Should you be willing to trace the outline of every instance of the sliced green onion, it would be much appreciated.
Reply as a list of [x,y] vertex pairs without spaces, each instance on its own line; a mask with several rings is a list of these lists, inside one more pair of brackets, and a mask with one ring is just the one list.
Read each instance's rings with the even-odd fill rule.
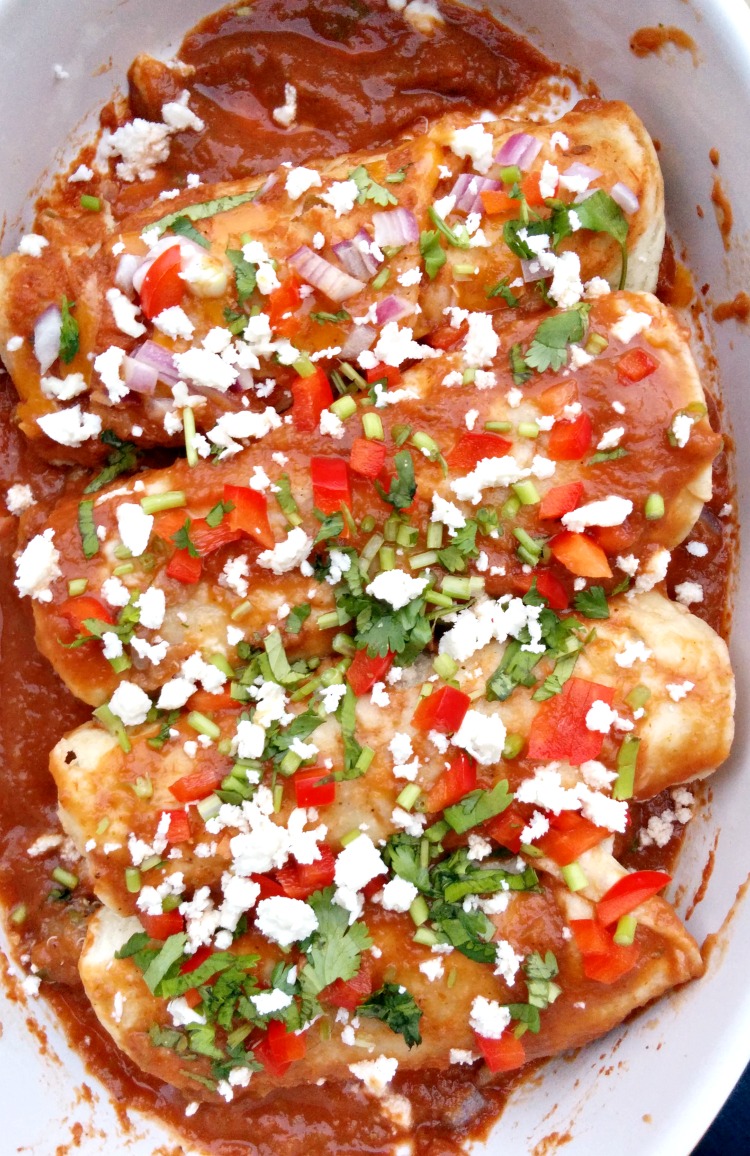
[[234,679],[235,673],[231,665],[223,654],[218,653],[211,655],[208,659],[208,663],[212,665],[226,675],[228,680]]
[[462,385],[468,385],[474,383],[476,376],[476,367],[469,367],[464,369],[462,375]]
[[201,817],[205,822],[217,815],[222,805],[221,799],[215,793],[201,800],[196,804],[196,808]]
[[490,421],[484,423],[484,429],[490,432],[505,433],[511,432],[513,427],[511,421]]
[[413,570],[423,569],[438,562],[438,556],[436,551],[430,550],[412,555],[409,559],[409,567]]
[[396,541],[399,526],[401,523],[400,519],[395,515],[390,515],[385,523],[383,531],[385,541],[390,543]]
[[341,421],[345,421],[356,413],[357,409],[357,403],[351,395],[345,395],[331,404],[330,409]]
[[353,829],[345,834],[340,840],[342,847],[348,845],[356,840],[361,835],[361,831],[358,829]]
[[360,774],[365,773],[369,768],[375,756],[375,752],[371,747],[363,747],[355,764],[355,770]]
[[316,622],[317,628],[321,630],[326,630],[340,625],[338,611],[329,611],[319,616]]
[[619,800],[626,800],[633,797],[635,776],[640,739],[631,735],[626,735],[620,747],[617,757],[617,766],[618,776],[614,783],[612,791],[612,798]]
[[608,346],[608,339],[601,334],[592,332],[589,336],[584,348],[587,353],[593,356],[597,355],[604,351]]
[[122,721],[115,715],[107,704],[105,704],[93,710],[93,714],[97,719],[112,736],[116,738],[120,746],[124,753],[129,754],[132,748],[131,744]]
[[103,835],[108,829],[110,824],[109,818],[105,816],[98,824],[96,830],[96,835],[99,836]]
[[339,632],[334,637],[331,644],[332,650],[339,654],[346,656],[353,656],[356,650],[353,640],[349,635],[343,632]]
[[177,895],[169,894],[162,901],[162,911],[165,913],[175,910],[179,906],[182,901],[182,897]]
[[510,495],[501,508],[501,516],[504,518],[511,519],[515,518],[519,511],[521,504],[519,498],[515,495]]
[[283,803],[284,788],[282,783],[277,783],[273,789],[273,807],[274,813],[278,814],[281,810]]
[[184,507],[187,503],[186,495],[184,491],[169,491],[144,497],[139,501],[144,513],[153,515],[167,510]]
[[340,504],[340,511],[344,519],[345,524],[349,531],[355,537],[358,531],[359,530],[347,503],[343,501]]
[[478,272],[477,267],[472,264],[465,264],[461,263],[452,265],[452,273],[458,277],[469,277],[473,276]]
[[70,597],[74,597],[82,595],[88,587],[88,579],[84,578],[79,578],[68,581],[68,593]]
[[375,277],[371,283],[372,289],[376,291],[384,287],[390,276],[390,269],[386,266],[384,266]]
[[442,579],[441,588],[443,593],[453,598],[459,598],[467,601],[472,595],[470,581],[468,578],[447,575]]
[[362,520],[360,524],[360,529],[362,533],[369,534],[375,529],[376,523],[375,518],[371,515],[366,515]]
[[409,909],[409,913],[416,927],[421,927],[429,918],[429,910],[425,898],[420,894],[412,903]]
[[210,719],[204,714],[198,711],[191,711],[188,715],[186,721],[189,726],[198,733],[206,736],[214,740],[218,740],[221,736],[221,731],[217,724]]
[[195,415],[193,410],[190,406],[186,406],[181,413],[183,427],[184,441],[186,452],[186,457],[189,467],[194,468],[198,463],[199,458],[195,443],[196,433],[196,428]]
[[397,545],[406,548],[412,548],[416,545],[419,535],[419,529],[416,527],[403,523],[399,527],[396,540]]
[[403,445],[407,441],[411,434],[412,430],[411,426],[403,424],[395,424],[392,428],[391,432],[395,445],[399,447]]
[[634,941],[637,925],[637,919],[631,914],[624,914],[618,921],[616,929],[613,938],[615,943],[621,946],[630,946]]
[[133,556],[131,551],[128,547],[121,543],[114,549],[114,556],[119,560],[124,560],[131,559]]
[[379,414],[372,412],[368,412],[362,416],[362,424],[365,437],[371,440],[384,440],[384,432],[382,420]]
[[502,758],[508,760],[515,759],[520,753],[524,745],[524,739],[523,735],[515,733],[509,733],[506,737],[502,753]]
[[408,783],[397,797],[396,803],[406,811],[411,811],[422,793],[421,787],[414,783]]
[[430,522],[427,529],[426,542],[427,548],[431,550],[438,550],[442,548],[443,542],[443,524],[438,522]]
[[633,688],[625,698],[625,703],[634,710],[643,709],[650,699],[651,695],[650,689],[642,684]]
[[23,924],[27,917],[28,911],[26,904],[21,903],[14,907],[10,914],[10,919],[13,924],[17,926]]
[[230,618],[234,621],[243,617],[253,608],[249,601],[244,601],[232,611]]
[[538,437],[540,431],[538,425],[534,422],[522,422],[518,424],[517,431],[520,436],[525,438],[534,439]]
[[539,858],[543,857],[543,852],[540,848],[530,844],[520,843],[520,851],[526,856],[532,858]]
[[279,763],[279,770],[281,774],[287,777],[295,773],[299,768],[303,761],[299,755],[289,749]]
[[578,862],[574,861],[575,862],[560,868],[562,877],[568,888],[572,892],[576,892],[585,888],[588,884],[588,880],[583,870]]
[[500,168],[500,178],[503,183],[511,185],[516,184],[520,184],[523,178],[522,172],[518,166],[513,165]]
[[645,518],[650,521],[653,520],[658,520],[664,517],[665,511],[665,505],[663,496],[655,491],[647,496],[644,509]]
[[69,890],[75,889],[79,882],[78,876],[62,867],[58,866],[52,872],[52,879]]
[[457,980],[458,974],[456,968],[451,968],[447,980],[447,987],[451,990],[455,985]]
[[544,543],[540,541],[533,539],[526,531],[519,527],[514,527],[512,532],[521,547],[532,560],[528,563],[534,566],[539,559]]
[[121,577],[134,572],[135,568],[135,564],[132,562],[124,562],[113,569],[113,576],[117,577]]
[[438,458],[441,454],[441,449],[431,436],[424,432],[419,431],[412,436],[411,443],[418,449],[427,453],[430,458]]
[[459,665],[449,654],[439,654],[433,661],[433,668],[439,677],[447,681],[453,678],[459,669]]
[[93,212],[101,212],[102,204],[100,198],[87,194],[83,194],[80,198],[80,205],[82,209]]
[[162,858],[158,855],[152,855],[143,861],[141,865],[141,871],[144,873],[159,867],[162,863]]
[[153,784],[149,776],[138,776],[132,786],[134,794],[141,800],[147,800],[153,797]]
[[396,561],[395,550],[390,546],[383,546],[379,552],[379,563],[381,570],[388,571],[395,569]]
[[412,938],[413,942],[426,946],[434,946],[439,942],[437,934],[429,928],[420,925]]
[[[381,534],[374,534],[368,541],[363,548],[360,554],[360,560],[364,560],[367,564],[371,563],[376,556],[383,545],[384,539]],[[366,519],[363,519],[361,528],[364,532],[368,532],[365,528],[364,523]]]
[[125,882],[128,893],[133,894],[137,894],[141,888],[141,874],[138,868],[128,866],[125,870]]
[[452,598],[435,590],[427,590],[424,595],[425,601],[429,603],[445,609],[450,609],[454,606],[454,602]]
[[308,378],[315,374],[316,368],[312,361],[307,356],[303,354],[298,359],[293,362],[293,368],[298,375],[303,378]]
[[525,479],[512,485],[512,489],[522,505],[527,506],[538,504],[541,500],[540,496],[532,480],[530,479]]

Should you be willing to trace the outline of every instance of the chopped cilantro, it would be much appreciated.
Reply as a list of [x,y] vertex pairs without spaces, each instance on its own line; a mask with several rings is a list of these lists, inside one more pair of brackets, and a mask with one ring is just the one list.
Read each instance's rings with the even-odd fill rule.
[[84,557],[88,559],[93,558],[99,551],[99,542],[94,517],[94,499],[80,501],[78,508],[78,525]]
[[532,377],[532,372],[527,366],[524,357],[521,345],[517,343],[510,347],[509,354],[509,359],[513,380],[515,385],[520,386],[526,383]]
[[586,617],[592,619],[607,619],[609,615],[609,609],[604,589],[600,586],[593,586],[576,594],[574,598],[574,608]]
[[217,528],[222,522],[225,516],[230,513],[235,507],[233,502],[229,501],[228,502],[220,501],[213,507],[206,516],[206,521],[210,528]]
[[402,183],[406,178],[407,170],[412,164],[408,164],[401,167],[393,173],[390,173],[385,177],[386,183],[393,184],[397,184]]
[[420,236],[420,252],[424,262],[426,272],[430,280],[434,280],[440,270],[447,260],[446,254],[440,242],[440,234],[438,230],[432,231],[423,231]]
[[541,373],[549,369],[555,372],[559,371],[567,364],[569,344],[580,341],[584,337],[590,304],[583,304],[545,319],[537,328],[524,360],[527,367]]
[[446,238],[451,246],[461,249],[465,249],[469,248],[470,242],[470,238],[465,226],[460,225],[455,228],[449,227],[441,215],[435,209],[433,205],[428,208],[428,215],[438,231]]
[[248,323],[248,318],[247,314],[225,307],[223,311],[223,316],[227,327],[234,336],[242,334]]
[[189,217],[185,214],[177,216],[171,223],[169,227],[173,233],[191,240],[206,249],[210,249],[210,243],[206,237],[196,228]]
[[412,995],[402,986],[392,983],[385,983],[381,988],[366,999],[357,1009],[357,1016],[368,1018],[375,1018],[383,1022],[396,1034],[401,1034],[409,1048],[421,1044],[422,1040],[419,1028],[419,1021],[424,1014]]
[[104,430],[100,436],[100,441],[105,445],[111,446],[113,452],[109,455],[106,466],[86,487],[83,492],[87,494],[95,493],[114,480],[123,473],[136,467],[139,454],[134,443],[120,440],[111,430]]
[[78,353],[80,344],[79,326],[71,311],[75,308],[75,302],[69,302],[64,294],[61,299],[61,324],[59,356],[63,363],[69,364]]
[[351,320],[351,316],[346,310],[342,309],[336,313],[321,311],[310,313],[310,317],[318,323],[322,325],[328,323],[342,323]]
[[256,278],[257,270],[255,265],[245,259],[241,250],[235,249],[226,249],[226,255],[233,267],[238,301],[241,307],[251,295],[256,287]]
[[309,603],[303,603],[293,608],[287,617],[284,624],[286,632],[293,635],[298,635],[311,612],[311,608]]
[[354,181],[359,191],[357,199],[359,204],[363,204],[368,200],[373,201],[375,205],[384,208],[390,205],[397,205],[399,200],[387,189],[373,180],[370,176],[365,166],[361,165],[349,172],[348,178]]
[[220,213],[228,211],[252,200],[257,196],[259,190],[254,190],[250,192],[226,196],[187,206],[167,215],[148,226],[149,229],[157,229],[160,235],[176,221],[181,217],[194,221],[205,219]]
[[462,834],[472,828],[503,812],[513,800],[513,795],[509,792],[507,780],[501,780],[490,790],[478,789],[467,794],[456,804],[444,810],[444,819],[457,834]]
[[200,557],[199,551],[190,537],[190,533],[192,522],[188,516],[182,526],[171,538],[177,549],[186,549],[190,557]]
[[361,952],[373,946],[366,925],[360,922],[349,925],[349,913],[333,902],[334,887],[313,893],[307,900],[318,920],[318,929],[300,947],[307,960],[298,975],[303,994],[315,998],[330,984],[341,978],[345,983],[356,975],[361,965]]
[[376,487],[382,498],[397,510],[405,509],[412,505],[416,492],[416,485],[413,461],[409,451],[403,450],[394,456],[394,463],[397,473],[391,480],[387,495],[380,483],[376,481]]
[[321,523],[321,527],[314,541],[314,545],[332,539],[337,538],[343,533],[344,525],[344,519],[343,514],[336,512],[325,516],[320,510],[316,509],[314,511],[315,515]]
[[609,234],[620,244],[622,255],[622,264],[619,288],[624,288],[627,272],[627,261],[628,257],[626,244],[629,228],[627,220],[620,206],[603,190],[596,190],[593,194],[581,202],[573,206],[582,228]]
[[519,298],[513,293],[509,287],[509,278],[505,277],[495,284],[485,290],[486,296],[490,298],[500,297],[509,307],[514,308],[518,306]]

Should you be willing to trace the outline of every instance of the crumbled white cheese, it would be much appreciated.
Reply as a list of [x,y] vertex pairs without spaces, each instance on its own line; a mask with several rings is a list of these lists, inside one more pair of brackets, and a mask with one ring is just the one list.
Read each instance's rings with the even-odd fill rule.
[[419,894],[417,887],[397,875],[385,884],[381,894],[380,903],[385,910],[404,913],[408,911],[412,904]]
[[146,326],[136,318],[141,311],[139,306],[132,302],[117,288],[113,287],[106,291],[105,297],[110,307],[116,326],[120,331],[128,336],[135,338],[142,336],[146,331]]
[[321,187],[321,176],[316,170],[300,166],[290,170],[287,176],[285,184],[285,191],[291,200],[297,200],[312,187]]
[[475,170],[481,174],[486,174],[493,162],[494,142],[492,135],[478,122],[465,128],[455,130],[452,134],[449,142],[449,146],[454,155],[462,159],[469,157]]
[[181,306],[175,305],[162,310],[153,320],[154,327],[166,336],[174,340],[181,338],[189,340],[193,337],[195,327]]
[[151,699],[139,686],[127,680],[123,680],[118,686],[110,699],[109,706],[112,712],[127,726],[134,726],[142,724],[145,720],[152,705]]
[[16,577],[14,583],[21,597],[28,596],[40,602],[52,602],[52,596],[50,588],[51,583],[60,577],[62,572],[59,565],[60,555],[54,544],[54,529],[48,529],[32,538],[16,561]]
[[685,581],[675,586],[675,596],[678,602],[687,607],[693,604],[703,603],[704,598],[704,593],[702,587],[697,583],[693,581]]
[[459,729],[452,737],[453,744],[464,749],[476,759],[483,766],[492,765],[500,761],[506,738],[506,727],[498,715],[489,716],[471,708],[466,714]]
[[37,419],[37,424],[48,437],[59,444],[71,447],[78,447],[86,441],[98,437],[102,429],[102,419],[97,415],[82,411],[80,405],[75,405],[67,409],[43,415]]
[[625,344],[629,343],[633,338],[650,327],[653,319],[650,314],[628,309],[619,320],[611,326],[611,335]]
[[396,610],[402,609],[421,594],[428,584],[428,579],[423,577],[415,578],[401,570],[395,569],[388,571],[383,571],[367,586],[366,591],[371,596],[388,603]]
[[301,527],[295,527],[289,533],[285,541],[277,543],[273,549],[265,550],[258,555],[257,564],[262,567],[270,570],[277,575],[281,575],[299,567],[308,558],[314,542]]
[[283,946],[304,940],[318,929],[318,920],[312,908],[305,901],[279,896],[274,896],[258,902],[255,924],[265,937]]
[[119,533],[123,544],[130,552],[133,557],[140,557],[147,548],[154,523],[154,515],[146,514],[140,504],[126,502],[119,505],[116,512]]
[[501,1005],[498,1001],[490,1000],[483,996],[478,996],[473,1000],[469,1022],[471,1027],[480,1037],[491,1039],[499,1039],[510,1022],[511,1018],[508,1008]]
[[296,119],[297,111],[297,91],[294,85],[286,83],[284,87],[284,103],[272,110],[272,116],[275,121],[283,127],[288,128],[293,124]]
[[19,515],[36,504],[31,487],[26,484],[16,483],[9,488],[6,494],[6,506],[9,512],[14,515]]
[[617,665],[622,668],[627,669],[631,669],[636,661],[645,662],[651,657],[652,651],[646,647],[641,639],[626,642],[622,651],[615,653],[614,658]]
[[563,515],[561,519],[563,526],[574,533],[581,533],[587,528],[593,526],[609,527],[621,525],[633,511],[633,505],[632,500],[613,495],[609,495],[605,498],[584,505]]
[[450,530],[463,529],[466,525],[466,518],[458,507],[453,503],[442,498],[435,492],[432,499],[432,507],[431,522],[444,524]]

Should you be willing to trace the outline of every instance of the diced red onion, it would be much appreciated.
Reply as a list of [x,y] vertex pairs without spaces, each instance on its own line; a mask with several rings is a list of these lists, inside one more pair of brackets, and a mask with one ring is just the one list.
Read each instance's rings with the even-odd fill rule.
[[378,325],[384,325],[388,322],[398,320],[414,312],[414,307],[409,303],[394,295],[390,295],[378,303],[376,307],[376,317]]
[[484,210],[480,194],[482,190],[497,190],[501,189],[501,183],[493,179],[470,173],[461,173],[457,179],[450,194],[456,197],[455,209],[467,214]]
[[129,390],[144,395],[152,395],[155,389],[159,374],[156,368],[147,362],[136,357],[126,356],[124,360],[124,381]]
[[352,329],[342,347],[340,357],[344,360],[352,360],[365,350],[370,349],[377,335],[376,330],[366,325],[358,325]]
[[120,257],[115,274],[115,284],[122,292],[128,295],[133,291],[133,277],[143,262],[143,258],[131,253],[125,253]]
[[523,171],[527,170],[535,160],[542,148],[542,142],[529,134],[523,133],[514,134],[507,139],[495,157],[495,161],[502,166],[516,166]]
[[573,162],[561,175],[562,178],[579,178],[587,180],[589,183],[601,176],[601,171],[592,168],[580,162]]
[[308,246],[301,246],[288,260],[288,264],[294,268],[301,278],[321,291],[334,302],[342,302],[355,295],[365,288],[365,282],[352,276],[328,262]]
[[522,273],[523,279],[525,283],[535,282],[551,276],[550,272],[544,269],[541,265],[538,258],[521,259]]
[[151,340],[147,340],[132,354],[132,359],[141,362],[155,370],[158,378],[170,385],[180,380],[180,376],[175,367],[172,353],[161,345]]
[[612,198],[625,213],[632,214],[637,212],[640,207],[640,202],[638,197],[628,186],[621,182],[619,182],[613,186],[610,194]]
[[60,308],[56,305],[50,305],[38,318],[34,327],[34,351],[40,367],[40,373],[45,374],[51,366],[59,357],[62,325],[62,317]]
[[[370,239],[362,230],[353,240],[347,240],[336,243],[332,247],[341,263],[350,275],[366,282],[378,268],[375,260],[369,252],[363,252],[358,242],[360,237],[365,237],[369,247]],[[370,268],[375,263],[375,269]]]
[[380,246],[390,246],[399,247],[417,241],[419,237],[419,227],[415,216],[410,210],[403,208],[397,208],[389,211],[374,213],[372,219],[374,230],[375,242]]

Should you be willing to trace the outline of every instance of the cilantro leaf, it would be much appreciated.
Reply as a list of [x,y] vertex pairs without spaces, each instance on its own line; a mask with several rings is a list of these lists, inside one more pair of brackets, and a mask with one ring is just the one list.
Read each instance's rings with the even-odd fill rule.
[[80,341],[78,324],[71,311],[75,308],[75,302],[69,302],[64,294],[61,299],[61,324],[59,358],[66,364],[70,363],[79,351]]
[[412,166],[410,162],[409,164],[402,166],[393,173],[388,174],[386,177],[386,183],[393,184],[401,183],[406,179],[407,169]]
[[99,553],[99,542],[94,517],[94,499],[80,501],[78,508],[78,525],[84,557],[89,560]]
[[503,230],[504,242],[513,253],[523,260],[530,260],[538,255],[519,234],[523,229],[527,236],[540,236],[544,235],[551,236],[551,225],[549,221],[543,220],[530,223],[521,219],[515,219],[505,223]]
[[438,230],[432,231],[422,231],[420,237],[420,253],[424,261],[425,270],[430,280],[434,280],[439,271],[446,262],[447,256],[440,242],[440,234]]
[[366,999],[357,1009],[357,1016],[377,1019],[384,1023],[396,1034],[401,1034],[409,1048],[421,1044],[422,1040],[419,1028],[419,1022],[423,1013],[413,996],[401,986],[393,983],[385,983],[381,988]]
[[586,617],[592,619],[607,619],[609,615],[609,609],[604,589],[600,586],[593,586],[576,594],[574,598],[574,608]]
[[396,833],[389,838],[382,853],[385,863],[394,874],[417,887],[420,892],[429,893],[431,889],[430,873],[428,867],[421,863],[421,850],[422,840],[403,833]]
[[221,524],[225,516],[230,513],[235,507],[234,503],[230,501],[220,501],[210,510],[206,516],[206,521],[209,527],[216,528]]
[[523,353],[521,345],[517,343],[510,347],[509,352],[509,360],[514,384],[518,386],[525,384],[532,376],[532,371],[527,366]]
[[351,316],[346,310],[342,309],[336,313],[321,311],[309,313],[311,318],[321,325],[327,323],[342,323],[351,320]]
[[256,278],[257,270],[255,265],[245,259],[242,250],[232,249],[226,249],[226,255],[233,267],[238,301],[241,307],[251,295],[256,287]]
[[285,628],[288,634],[298,635],[311,612],[311,607],[309,603],[303,603],[293,608],[290,612],[285,621]]
[[357,199],[359,204],[363,204],[368,200],[372,200],[378,207],[385,207],[398,204],[397,198],[387,189],[373,180],[370,176],[365,166],[361,165],[349,172],[348,178],[354,181],[359,191]]
[[134,468],[138,462],[139,453],[134,443],[120,440],[111,430],[104,430],[100,436],[100,440],[103,444],[111,446],[113,451],[109,456],[105,467],[86,487],[83,492],[87,494],[95,493],[114,480],[121,474]]
[[590,305],[580,305],[547,318],[538,326],[524,360],[527,367],[541,373],[549,369],[556,373],[567,364],[569,344],[578,342],[584,337]]
[[192,522],[188,516],[182,526],[171,538],[177,549],[186,549],[190,557],[200,557],[199,551],[190,537],[190,533]]
[[416,493],[416,485],[413,460],[409,451],[403,450],[394,456],[394,463],[397,473],[391,480],[387,495],[380,483],[376,482],[376,486],[382,498],[397,510],[406,509],[412,504]]
[[431,908],[430,917],[444,935],[446,940],[467,957],[477,962],[489,964],[496,961],[496,947],[492,941],[496,928],[489,918],[480,910],[465,911],[462,904],[450,904],[443,902],[438,902]]
[[467,794],[456,804],[444,810],[444,819],[457,834],[462,834],[472,828],[503,812],[513,800],[513,795],[509,792],[507,780],[501,780],[490,790],[478,789]]
[[208,201],[186,206],[159,219],[147,227],[151,229],[157,229],[160,235],[182,216],[191,221],[201,220],[232,209],[253,200],[258,194],[259,190],[254,190],[249,192],[216,198]]
[[187,936],[183,931],[169,937],[153,959],[144,973],[144,981],[151,992],[155,995],[158,986],[176,962],[182,959],[184,948],[187,942]]
[[513,293],[509,287],[509,278],[505,277],[495,284],[485,290],[486,296],[490,298],[500,297],[509,307],[514,308],[518,306],[519,298]]
[[210,249],[210,243],[206,237],[196,228],[187,214],[182,214],[172,220],[169,227],[173,233],[191,240],[206,249]]
[[303,993],[309,996],[317,996],[330,984],[340,979],[345,982],[353,978],[361,968],[361,952],[373,945],[366,924],[357,921],[349,927],[349,915],[345,910],[332,902],[334,887],[313,893],[307,900],[318,920],[318,928],[300,948],[307,960],[298,977]]
[[315,545],[327,540],[337,538],[342,534],[344,526],[344,519],[342,514],[338,512],[327,515],[323,515],[321,511],[314,509],[315,516],[321,521],[321,527],[314,541]]
[[444,219],[436,210],[433,205],[428,208],[428,214],[432,222],[440,233],[445,236],[451,246],[461,249],[468,249],[470,245],[470,238],[465,226],[460,225],[455,228],[448,226]]
[[506,701],[517,686],[532,687],[535,683],[534,671],[543,654],[522,650],[522,642],[513,638],[507,645],[499,666],[487,682],[486,697],[488,701]]
[[628,254],[626,245],[629,228],[628,222],[620,206],[603,190],[596,190],[591,196],[574,207],[582,228],[609,234],[620,244],[622,255],[622,267],[619,288],[624,288],[627,275]]

